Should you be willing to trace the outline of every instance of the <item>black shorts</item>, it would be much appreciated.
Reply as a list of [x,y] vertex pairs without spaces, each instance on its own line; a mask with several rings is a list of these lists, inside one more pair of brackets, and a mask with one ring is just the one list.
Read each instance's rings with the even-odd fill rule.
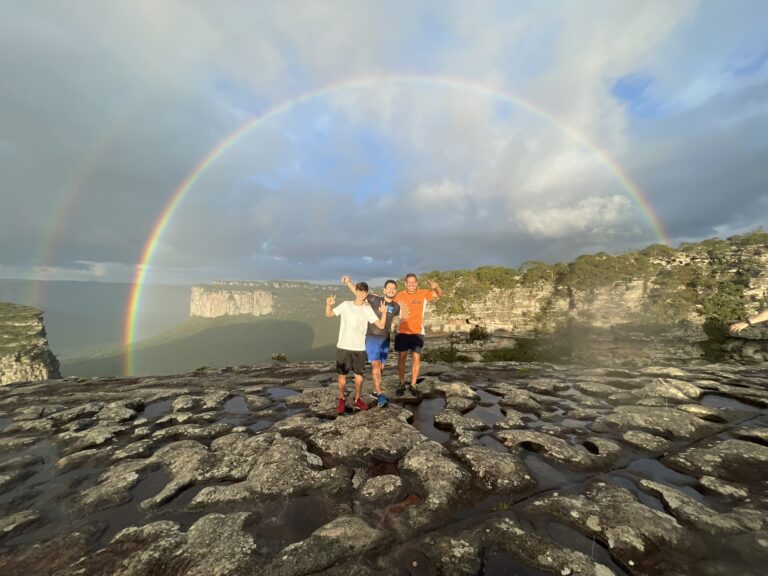
[[396,352],[404,352],[411,351],[418,354],[421,354],[424,344],[424,336],[415,334],[397,334],[395,338],[394,347]]
[[336,370],[338,374],[346,375],[351,370],[357,375],[362,375],[367,358],[366,351],[353,351],[337,348],[336,351]]

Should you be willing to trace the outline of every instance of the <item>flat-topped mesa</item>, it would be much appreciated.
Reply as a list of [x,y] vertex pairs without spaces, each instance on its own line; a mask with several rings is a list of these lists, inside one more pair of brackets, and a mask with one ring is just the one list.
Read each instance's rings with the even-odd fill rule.
[[0,385],[22,382],[28,382],[61,378],[59,371],[59,362],[49,348],[45,330],[42,319],[43,315],[42,311],[31,307],[7,303],[0,303]]
[[190,317],[214,318],[224,316],[250,315],[254,316],[298,314],[311,310],[321,309],[327,293],[339,292],[339,285],[324,285],[305,282],[286,280],[248,281],[218,280],[209,284],[193,286],[190,304]]
[[248,282],[243,283],[229,282],[218,282],[213,285],[201,286],[194,286],[191,291],[190,308],[190,317],[201,317],[210,318],[241,315],[262,316],[272,314],[273,310],[273,294],[266,289],[266,283]]

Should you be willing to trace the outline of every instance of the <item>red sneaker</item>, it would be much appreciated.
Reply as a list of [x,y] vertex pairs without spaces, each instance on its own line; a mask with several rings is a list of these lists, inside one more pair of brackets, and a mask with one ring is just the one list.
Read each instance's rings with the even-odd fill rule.
[[360,398],[354,402],[353,407],[360,410],[364,410],[364,411],[369,409],[368,405]]
[[346,407],[346,399],[344,398],[339,398],[337,404],[337,414],[341,415],[345,413]]

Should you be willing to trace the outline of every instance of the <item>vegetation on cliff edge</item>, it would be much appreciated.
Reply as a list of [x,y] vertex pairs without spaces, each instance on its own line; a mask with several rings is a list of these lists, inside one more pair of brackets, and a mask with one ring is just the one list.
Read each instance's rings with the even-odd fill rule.
[[428,287],[430,279],[439,282],[448,297],[438,300],[435,305],[437,314],[469,314],[468,304],[483,299],[496,289],[532,289],[549,284],[554,287],[553,298],[575,298],[593,293],[597,290],[638,281],[643,283],[647,304],[637,322],[651,324],[676,322],[695,314],[708,319],[708,329],[722,332],[726,323],[743,316],[748,301],[744,293],[751,279],[763,273],[761,256],[768,254],[768,233],[760,230],[732,237],[725,240],[715,238],[696,243],[684,243],[677,249],[657,243],[641,250],[617,255],[602,253],[578,256],[573,262],[549,264],[536,261],[525,262],[518,269],[499,266],[482,266],[474,270],[432,271],[420,277],[420,286]]

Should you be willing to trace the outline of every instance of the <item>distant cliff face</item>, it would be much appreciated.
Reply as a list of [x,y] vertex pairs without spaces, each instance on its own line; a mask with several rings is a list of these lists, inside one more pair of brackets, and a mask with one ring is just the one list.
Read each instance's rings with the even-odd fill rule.
[[4,385],[13,383],[60,378],[58,360],[49,349],[45,331],[42,320],[43,313],[35,308],[0,302],[0,384]]
[[272,293],[264,289],[265,285],[261,283],[222,283],[212,286],[196,286],[192,288],[190,304],[190,317],[198,317],[213,318],[223,316],[250,315],[259,316],[271,314],[273,310],[273,300]]
[[[547,267],[549,275],[531,282],[524,274],[507,281],[508,286],[498,287],[490,283],[469,292],[466,278],[459,277],[447,291],[442,303],[434,307],[425,322],[428,329],[437,332],[467,332],[476,324],[490,331],[500,329],[522,336],[532,336],[553,330],[571,321],[594,328],[609,329],[631,325],[667,325],[666,332],[690,339],[706,339],[705,321],[715,316],[725,322],[731,322],[768,306],[768,247],[765,243],[743,244],[718,240],[716,245],[704,242],[684,250],[668,250],[659,255],[637,257],[633,262],[608,262],[627,256],[615,257],[605,255],[602,259],[605,264],[601,270],[599,257],[592,257],[586,272],[578,270],[579,259],[569,265]],[[463,296],[462,291],[471,293],[470,297]]]

